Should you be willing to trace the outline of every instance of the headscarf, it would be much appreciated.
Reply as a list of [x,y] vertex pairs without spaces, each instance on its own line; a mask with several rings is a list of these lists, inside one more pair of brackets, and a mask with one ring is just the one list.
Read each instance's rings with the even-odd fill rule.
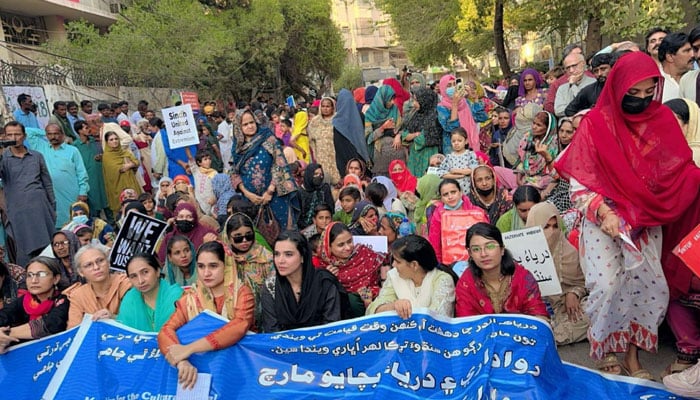
[[[395,93],[391,86],[383,85],[378,91],[365,115],[365,120],[375,125],[379,125],[385,121],[393,119],[395,123],[398,123],[400,114],[397,105],[398,101],[395,97]],[[393,97],[395,100],[391,108],[386,108],[386,103],[390,101]]]
[[[472,115],[470,107],[464,98],[459,99],[458,112],[459,123],[461,127],[466,129],[469,145],[472,150],[477,150],[480,148],[479,135],[480,130]],[[441,78],[439,84],[440,92],[442,99],[439,105],[451,110],[453,100],[447,96],[447,85],[456,79],[453,75],[448,74]]]
[[[364,87],[359,87],[353,90],[353,97],[355,101],[358,105],[360,105],[364,104],[365,100],[365,96],[366,88]],[[343,90],[342,88],[341,91]]]
[[414,212],[414,219],[417,225],[426,224],[427,220],[426,210],[432,201],[437,201],[440,197],[438,189],[441,179],[438,175],[432,174],[427,174],[418,179],[416,188],[419,195],[419,199],[416,204]]
[[[426,89],[430,90],[429,88],[426,88],[426,80],[423,74],[414,72],[415,73],[412,73],[408,80],[409,84],[409,87],[411,87],[410,92],[414,94],[417,93],[418,90],[422,89]],[[412,81],[417,81],[421,84],[420,85],[419,87],[414,89],[410,85]],[[435,92],[431,90],[433,94]]]
[[360,178],[355,174],[350,173],[345,175],[343,179],[343,183],[342,187],[346,187],[351,185],[357,187],[362,193],[362,182]]
[[365,91],[364,104],[371,104],[373,101],[379,89],[377,86],[371,85],[367,87],[366,87]]
[[[191,288],[186,291],[184,296],[186,303],[186,311],[189,318],[191,320],[205,310],[208,310],[218,314],[214,295],[211,290],[204,285],[198,280]],[[224,279],[225,297],[223,306],[220,314],[231,321],[235,318],[236,304],[239,290],[243,284],[238,279],[235,263],[224,263]]]
[[[413,193],[415,191],[417,184],[417,178],[411,174],[406,164],[403,160],[392,160],[389,165],[389,172],[392,182],[395,184],[397,189],[400,193],[407,192]],[[396,165],[400,165],[403,169],[403,172],[398,173],[392,172]]]
[[422,87],[413,91],[416,99],[419,104],[419,110],[413,110],[406,118],[402,126],[401,131],[406,130],[410,133],[417,132],[422,132],[425,137],[426,145],[430,147],[439,145],[442,137],[442,129],[439,125],[437,110],[438,96],[434,91],[428,88]]
[[371,202],[366,200],[362,200],[356,204],[354,210],[352,218],[351,223],[348,227],[353,234],[362,235],[366,234],[360,222],[360,217],[365,217],[370,210],[374,210],[377,216],[379,215],[376,207]]
[[394,200],[400,198],[396,187],[392,181],[388,177],[382,176],[375,176],[371,181],[382,184],[387,190],[387,196],[383,199],[383,203],[384,207],[387,211],[391,211]]
[[523,82],[527,74],[528,75],[532,75],[535,80],[535,89],[539,89],[542,88],[543,84],[540,74],[536,69],[528,68],[521,72],[518,94],[521,97],[525,96],[526,94],[525,88]]
[[276,276],[275,281],[275,299],[274,306],[276,319],[281,330],[311,326],[321,324],[326,321],[319,321],[318,317],[325,304],[329,286],[335,286],[339,292],[342,288],[335,276],[325,269],[316,269],[311,262],[312,258],[310,252],[302,261],[302,276],[301,291],[298,304],[293,290],[287,278],[279,274],[275,265]]
[[395,103],[398,109],[400,115],[403,115],[403,105],[406,100],[410,99],[411,95],[408,91],[406,91],[398,80],[394,78],[387,78],[382,81],[383,86],[390,86],[393,90],[396,97],[395,99]]
[[322,181],[320,185],[315,185],[313,181],[315,171],[319,169],[323,170],[321,165],[316,163],[310,163],[304,171],[303,186],[304,191],[311,194],[309,201],[308,207],[304,207],[307,211],[307,215],[302,215],[304,224],[308,224],[312,223],[313,214],[316,206],[326,203],[324,197],[324,184]]
[[[196,250],[191,241],[187,239],[187,243],[190,249],[192,257],[189,267],[190,279],[185,279],[184,275],[179,267],[173,264],[167,256],[165,259],[165,273],[169,283],[179,285],[183,287],[193,285],[197,280],[196,255]],[[163,246],[167,247],[170,241],[163,241],[162,247]]]
[[[519,159],[522,163],[522,167],[524,171],[527,171],[531,174],[543,172],[545,170],[547,163],[545,157],[537,153],[526,151],[523,146],[519,146],[518,153]],[[555,159],[558,148],[558,140],[556,118],[550,113],[546,111],[541,111],[547,114],[546,132],[539,141],[542,144],[546,145],[550,153],[554,152],[553,156]],[[525,143],[534,145],[534,137],[532,133],[532,128],[526,138]]]
[[367,177],[367,169],[366,164],[362,159],[356,158],[351,158],[346,164],[344,174],[347,175],[349,174],[348,169],[351,163],[354,162],[358,162],[360,165],[361,173],[360,177],[359,175],[360,180],[368,178]]
[[[378,224],[381,224],[381,221],[385,219],[389,222],[389,226],[392,230],[397,236],[397,238],[401,237],[399,230],[400,225],[403,223],[404,219],[407,219],[407,217],[404,213],[390,211],[385,214],[379,219]],[[410,234],[415,233],[415,224],[409,221],[410,227],[411,225],[411,230]]]
[[687,132],[685,136],[690,148],[691,148],[693,155],[693,159],[696,165],[700,166],[700,108],[696,102],[688,99],[683,99],[687,105],[689,110],[689,119],[687,128]]
[[158,202],[161,198],[161,193],[160,184],[165,182],[169,182],[171,185],[172,186],[173,185],[173,181],[171,178],[167,177],[162,177],[158,182],[158,188],[156,192],[155,201],[158,206]]
[[561,281],[581,281],[585,280],[579,266],[579,255],[577,251],[564,236],[561,227],[564,227],[563,222],[555,205],[548,202],[542,202],[535,205],[530,209],[525,227],[533,227],[538,226],[544,228],[552,217],[556,217],[558,222],[559,227],[545,231],[546,240],[556,268]]
[[[512,208],[513,205],[507,190],[503,190],[498,179],[498,177],[493,167],[488,164],[476,166],[472,171],[470,191],[469,196],[472,204],[483,208],[486,212],[490,222],[495,225],[499,217]],[[478,193],[474,176],[477,170],[484,168],[488,169],[492,175],[494,184],[494,199],[492,203],[487,206],[483,196]]]
[[369,160],[369,155],[364,134],[364,127],[360,113],[358,111],[355,101],[352,97],[352,94],[346,89],[341,89],[338,94],[336,106],[336,113],[332,120],[333,128],[336,130],[352,144],[359,155],[365,160]]
[[[52,235],[51,242],[52,244],[58,234],[63,234],[69,242],[68,248],[69,250],[69,262],[72,268],[72,272],[69,276],[67,271],[61,259],[58,258],[52,245],[52,252],[54,259],[56,259],[60,265],[61,277],[59,284],[60,287],[65,288],[69,287],[72,284],[81,280],[77,270],[74,266],[75,255],[80,247],[80,242],[78,237],[71,230],[61,230],[56,232]],[[10,277],[6,277],[7,280]]]
[[[614,202],[617,212],[634,228],[659,226],[677,220],[690,204],[694,204],[700,182],[700,171],[692,161],[692,153],[672,111],[659,102],[664,79],[652,58],[641,52],[633,52],[625,55],[617,61],[610,73],[596,105],[582,120],[570,145],[555,164],[556,170],[566,178],[573,178],[589,189]],[[640,114],[627,114],[622,109],[622,99],[632,85],[649,78],[657,79],[657,93],[648,108]]]
[[542,106],[531,101],[517,111],[519,112],[514,112],[514,122],[511,129],[508,133],[502,146],[502,153],[504,157],[511,165],[515,165],[518,160],[518,150],[520,142],[525,135],[525,133],[531,129],[534,118],[539,112],[543,111]]

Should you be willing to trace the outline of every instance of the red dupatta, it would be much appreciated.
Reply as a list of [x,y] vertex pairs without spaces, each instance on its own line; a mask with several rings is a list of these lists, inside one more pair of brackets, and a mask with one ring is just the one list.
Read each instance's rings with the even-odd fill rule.
[[[389,171],[390,177],[397,189],[399,193],[407,192],[414,193],[417,185],[417,178],[411,174],[406,164],[403,160],[392,160],[389,165]],[[398,164],[403,168],[403,172],[393,173],[393,168]]]
[[[690,149],[672,111],[660,103],[663,78],[652,58],[642,52],[633,52],[620,58],[610,73],[596,105],[583,119],[570,145],[555,164],[556,170],[567,179],[573,178],[591,190],[614,202],[617,212],[634,228],[659,226],[676,220],[695,199],[700,181],[700,170],[694,165]],[[621,105],[624,96],[633,85],[648,78],[655,78],[657,82],[657,92],[650,106],[644,112],[634,115],[623,112]]]

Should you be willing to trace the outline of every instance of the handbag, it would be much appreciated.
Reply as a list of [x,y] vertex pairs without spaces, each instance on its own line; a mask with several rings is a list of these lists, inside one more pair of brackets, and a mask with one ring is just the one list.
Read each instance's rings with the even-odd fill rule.
[[263,236],[270,246],[273,246],[277,238],[281,232],[280,226],[275,217],[269,205],[261,205],[255,220],[255,226],[262,236]]

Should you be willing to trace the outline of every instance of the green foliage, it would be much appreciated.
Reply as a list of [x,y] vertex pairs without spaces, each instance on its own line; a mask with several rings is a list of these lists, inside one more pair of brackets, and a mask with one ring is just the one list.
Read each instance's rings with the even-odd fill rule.
[[459,46],[453,35],[458,30],[457,23],[460,13],[459,0],[435,0],[428,2],[424,0],[375,0],[376,4],[386,13],[391,16],[393,30],[396,32],[402,45],[407,49],[410,58],[416,65],[425,66],[429,64],[446,64],[451,56],[459,53]]
[[345,65],[340,76],[333,82],[333,86],[336,93],[341,89],[345,88],[352,91],[353,89],[364,85],[362,71],[359,67],[352,65]]
[[[78,66],[91,76],[122,76],[145,85],[151,86],[196,89],[204,96],[230,95],[247,98],[260,88],[274,88],[278,81],[278,68],[282,63],[312,74],[317,73],[333,77],[340,74],[339,54],[344,55],[340,34],[331,21],[329,0],[307,0],[303,2],[284,2],[303,5],[285,14],[280,0],[232,1],[208,1],[209,5],[189,0],[136,0],[122,12],[117,22],[111,26],[106,34],[101,34],[93,26],[83,21],[67,23],[70,40],[52,42],[47,45],[51,52],[60,55],[58,62],[71,66]],[[284,81],[289,87],[299,88],[313,83],[305,74],[289,74]],[[298,23],[298,15],[303,15],[305,19]]]

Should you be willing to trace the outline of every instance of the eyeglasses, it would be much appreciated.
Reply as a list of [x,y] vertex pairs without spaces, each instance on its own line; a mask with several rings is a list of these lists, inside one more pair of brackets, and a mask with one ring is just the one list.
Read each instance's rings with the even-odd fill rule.
[[230,238],[233,243],[238,244],[242,243],[244,240],[250,242],[252,242],[255,238],[255,234],[251,232],[244,235],[236,236],[231,236]]
[[572,65],[566,66],[563,68],[567,71],[574,69],[581,65],[584,62],[579,62],[577,63]]
[[473,246],[469,247],[470,252],[473,253],[481,253],[484,249],[488,252],[492,252],[501,247],[496,243],[488,243],[483,246]]
[[82,265],[81,269],[92,269],[96,267],[102,267],[107,262],[106,258],[102,257],[98,258],[93,261],[88,262]]
[[36,273],[31,272],[27,272],[26,275],[27,280],[31,280],[35,278],[37,278],[42,279],[51,275],[53,275],[51,273],[44,271],[40,271]]
[[60,241],[54,242],[52,243],[53,247],[69,246],[70,242],[69,240],[63,240],[65,241]]

